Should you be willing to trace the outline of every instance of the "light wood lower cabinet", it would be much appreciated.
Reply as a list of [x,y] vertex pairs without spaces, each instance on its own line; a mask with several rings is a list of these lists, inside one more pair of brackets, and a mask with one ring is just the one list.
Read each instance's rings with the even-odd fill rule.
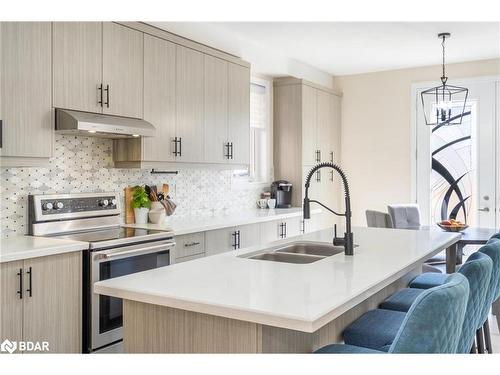
[[0,340],[44,342],[49,342],[49,353],[81,353],[82,274],[82,252],[74,252],[64,254],[35,258],[20,261],[4,263],[0,265],[2,283],[0,289],[2,303],[0,307],[1,315],[1,325]]
[[22,285],[23,260],[0,264],[0,343],[6,339],[17,342],[23,340],[23,299],[20,298],[20,291],[23,291]]
[[241,249],[260,244],[260,228],[258,224],[250,224],[241,226],[221,229],[206,232],[205,236],[206,244],[206,255],[213,255],[232,250]]
[[302,234],[302,217],[295,217],[291,218],[263,223],[260,224],[261,240],[261,244],[264,244],[282,239],[293,237]]

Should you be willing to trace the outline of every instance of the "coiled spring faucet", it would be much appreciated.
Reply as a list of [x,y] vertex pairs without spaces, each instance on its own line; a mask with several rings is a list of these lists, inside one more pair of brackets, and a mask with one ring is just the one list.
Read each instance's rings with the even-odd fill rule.
[[[336,164],[325,162],[317,165],[311,169],[306,178],[305,187],[305,195],[303,203],[303,215],[304,219],[310,219],[310,203],[313,202],[318,204],[337,216],[344,216],[346,221],[344,237],[339,239],[337,236],[336,226],[335,224],[333,243],[334,246],[344,246],[345,255],[354,255],[353,233],[351,227],[351,211],[349,187],[346,176],[342,169]],[[345,214],[339,213],[328,207],[322,203],[316,200],[309,199],[308,192],[310,185],[310,181],[314,173],[322,168],[331,168],[337,172],[341,177],[343,183],[345,196]]]

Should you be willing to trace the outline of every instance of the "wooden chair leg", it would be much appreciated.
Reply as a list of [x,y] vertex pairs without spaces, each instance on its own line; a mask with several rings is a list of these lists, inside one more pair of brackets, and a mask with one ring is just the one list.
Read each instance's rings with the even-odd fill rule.
[[476,339],[478,351],[479,354],[485,354],[485,353],[484,341],[483,332],[481,328],[476,331]]
[[484,336],[485,340],[485,344],[487,353],[491,354],[493,353],[491,339],[491,335],[489,326],[489,322],[487,319],[483,326]]

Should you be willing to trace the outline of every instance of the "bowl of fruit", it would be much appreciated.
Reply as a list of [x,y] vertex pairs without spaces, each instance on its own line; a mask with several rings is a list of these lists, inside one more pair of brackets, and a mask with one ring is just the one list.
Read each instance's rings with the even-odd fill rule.
[[454,219],[448,219],[450,220],[445,220],[438,223],[437,224],[440,228],[448,232],[460,232],[468,228],[468,225]]

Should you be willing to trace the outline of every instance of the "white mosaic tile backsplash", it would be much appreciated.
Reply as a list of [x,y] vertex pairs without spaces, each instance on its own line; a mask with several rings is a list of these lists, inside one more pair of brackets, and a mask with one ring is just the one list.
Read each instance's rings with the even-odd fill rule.
[[0,174],[1,194],[0,206],[1,212],[1,238],[27,233],[27,194],[79,193],[84,192],[118,192],[122,195],[124,187],[140,184],[159,185],[166,183],[170,184],[172,198],[178,204],[175,216],[205,215],[214,212],[223,211],[227,212],[253,208],[261,192],[261,188],[235,188],[232,179],[232,170],[196,169],[179,169],[179,175],[152,175],[149,170],[114,168],[112,158],[112,140],[97,138],[56,135],[54,157],[50,160],[48,168],[1,168]]

